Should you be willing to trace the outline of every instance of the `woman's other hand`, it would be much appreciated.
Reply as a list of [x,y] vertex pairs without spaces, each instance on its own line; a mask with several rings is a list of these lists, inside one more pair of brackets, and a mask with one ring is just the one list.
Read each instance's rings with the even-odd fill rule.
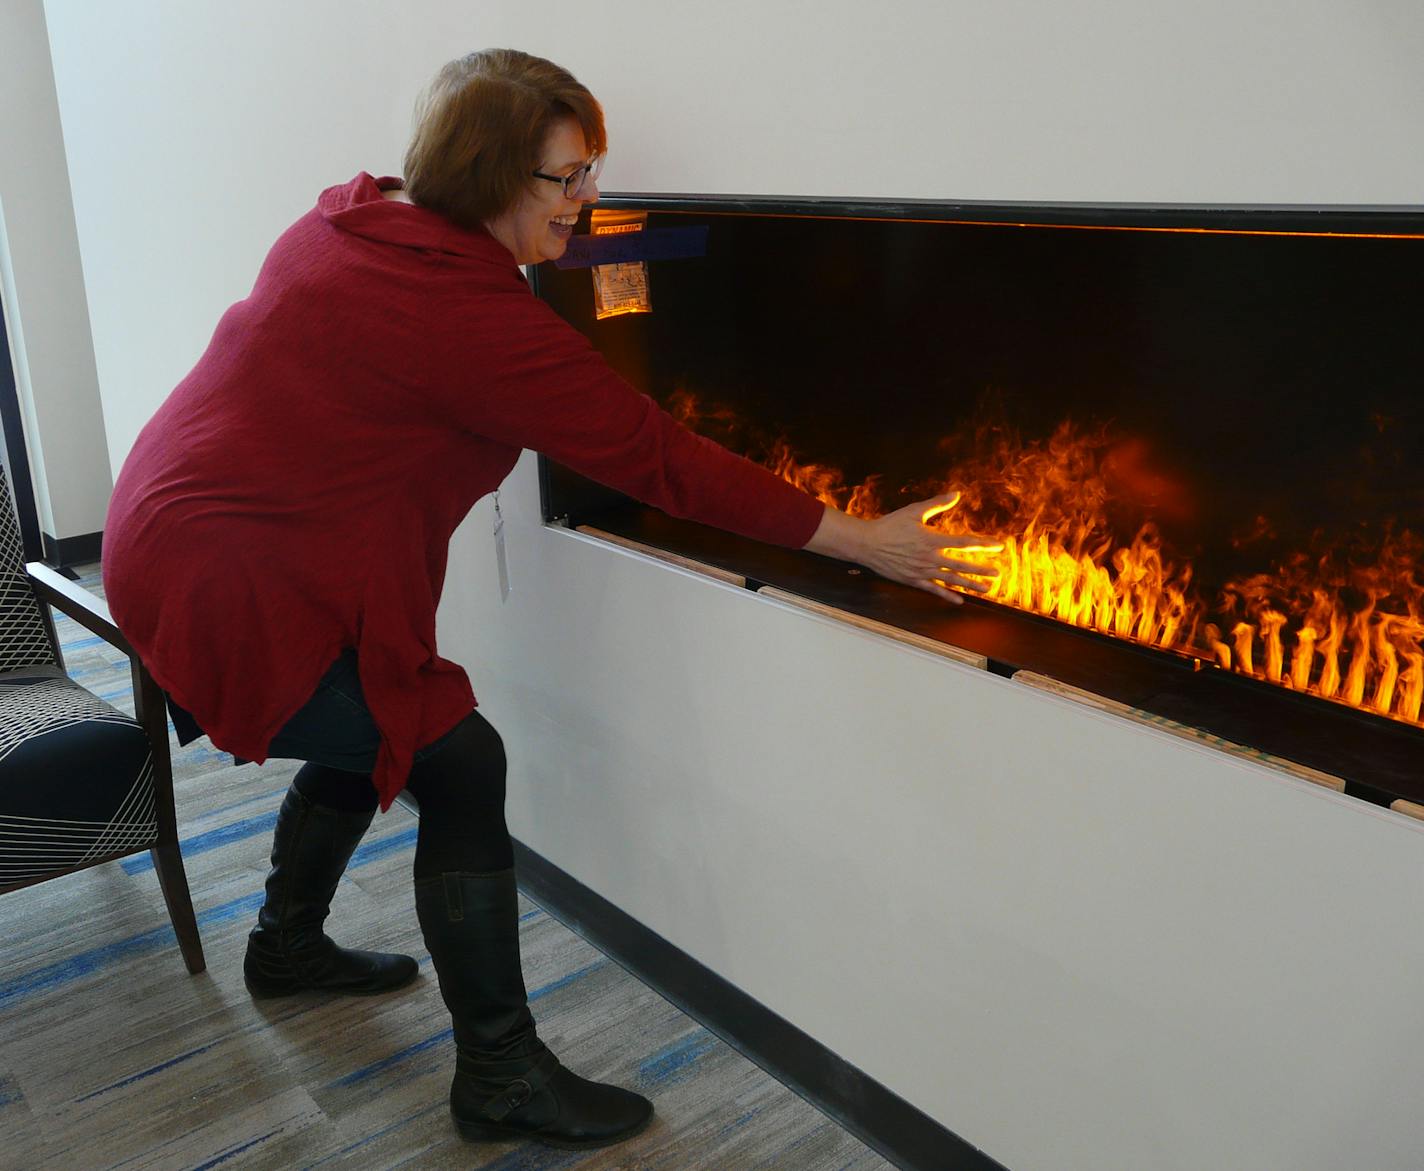
[[888,579],[936,594],[957,605],[964,599],[950,587],[984,593],[998,570],[973,556],[998,551],[1002,546],[974,534],[956,534],[927,526],[926,522],[952,509],[959,498],[957,492],[912,504],[874,520],[858,520],[827,506],[819,528],[805,547],[809,551],[857,562]]

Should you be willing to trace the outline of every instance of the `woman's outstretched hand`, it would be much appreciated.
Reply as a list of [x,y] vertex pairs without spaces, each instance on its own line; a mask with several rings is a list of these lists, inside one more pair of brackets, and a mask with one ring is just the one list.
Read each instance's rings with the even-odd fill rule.
[[856,562],[889,579],[936,594],[957,605],[964,600],[951,587],[986,593],[997,570],[973,558],[976,553],[993,553],[1002,546],[974,534],[956,534],[928,527],[926,522],[954,507],[960,497],[953,493],[912,504],[873,520],[858,520],[827,506],[819,528],[805,547],[809,551]]

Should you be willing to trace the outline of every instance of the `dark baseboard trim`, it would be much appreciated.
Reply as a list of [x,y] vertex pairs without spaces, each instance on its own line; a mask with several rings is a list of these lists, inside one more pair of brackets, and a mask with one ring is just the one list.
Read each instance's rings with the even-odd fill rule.
[[517,840],[514,845],[519,885],[526,895],[640,979],[898,1167],[911,1171],[1006,1171],[1001,1165],[874,1080]]
[[102,543],[102,531],[58,539],[43,531],[41,535],[44,560],[53,567],[62,571],[77,565],[100,561]]

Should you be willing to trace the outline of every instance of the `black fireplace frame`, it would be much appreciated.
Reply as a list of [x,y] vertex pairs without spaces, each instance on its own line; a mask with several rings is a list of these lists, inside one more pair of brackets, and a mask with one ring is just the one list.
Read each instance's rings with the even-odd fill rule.
[[[1424,805],[1424,730],[1222,670],[1191,656],[1173,655],[974,598],[960,608],[816,555],[773,548],[662,515],[540,458],[540,480],[545,522],[572,527],[591,525],[618,538],[737,574],[752,591],[772,587],[828,605],[843,612],[984,655],[990,671],[1008,677],[1029,670],[1126,707],[1343,779],[1345,793],[1384,806],[1400,799]],[[872,220],[957,224],[1235,234],[1424,238],[1424,206],[1238,205],[884,200],[623,193],[603,196],[599,206],[615,210],[692,214],[699,217],[740,216]],[[530,271],[536,295],[544,284],[540,265]]]

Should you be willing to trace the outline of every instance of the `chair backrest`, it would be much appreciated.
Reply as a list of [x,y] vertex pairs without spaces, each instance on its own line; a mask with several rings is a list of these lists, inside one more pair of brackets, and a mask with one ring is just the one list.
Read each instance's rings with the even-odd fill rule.
[[38,665],[53,665],[59,661],[56,648],[24,569],[21,537],[4,465],[0,462],[0,673]]

